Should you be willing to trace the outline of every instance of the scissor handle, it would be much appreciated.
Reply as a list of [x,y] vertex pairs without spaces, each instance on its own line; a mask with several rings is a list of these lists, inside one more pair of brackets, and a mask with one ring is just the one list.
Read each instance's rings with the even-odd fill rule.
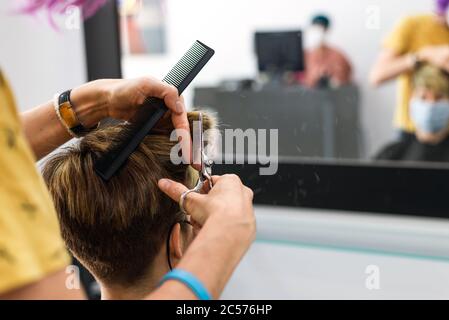
[[204,185],[204,181],[201,177],[201,175],[197,182],[196,186],[192,189],[192,192],[200,193]]

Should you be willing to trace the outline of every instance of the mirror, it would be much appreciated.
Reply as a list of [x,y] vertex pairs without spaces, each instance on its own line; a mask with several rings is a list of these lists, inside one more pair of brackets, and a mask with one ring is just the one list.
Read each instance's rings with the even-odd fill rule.
[[[392,4],[387,0],[324,0],[308,1],[286,0],[271,1],[265,0],[232,0],[216,2],[212,6],[208,0],[185,1],[179,0],[121,0],[120,5],[123,75],[128,78],[151,75],[162,78],[197,38],[216,50],[216,54],[184,94],[188,106],[211,109],[217,112],[222,129],[242,129],[248,142],[245,152],[260,159],[261,140],[266,139],[265,151],[277,149],[280,161],[303,159],[339,161],[400,161],[404,164],[421,165],[428,162],[443,166],[449,159],[449,77],[444,69],[429,62],[436,59],[437,50],[431,51],[426,58],[420,54],[427,47],[449,44],[449,28],[442,8],[440,15],[436,15],[436,0],[411,0]],[[273,137],[271,129],[277,130],[277,138]],[[250,148],[253,142],[259,148]],[[265,136],[258,135],[264,130]]]

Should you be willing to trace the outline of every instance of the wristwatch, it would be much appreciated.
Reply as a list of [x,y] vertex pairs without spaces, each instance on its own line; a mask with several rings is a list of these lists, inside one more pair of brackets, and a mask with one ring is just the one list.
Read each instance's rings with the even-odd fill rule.
[[57,100],[57,104],[55,107],[56,112],[59,118],[64,125],[72,136],[77,137],[81,137],[88,133],[92,130],[85,127],[79,120],[74,109],[70,99],[71,90],[67,90],[59,95]]

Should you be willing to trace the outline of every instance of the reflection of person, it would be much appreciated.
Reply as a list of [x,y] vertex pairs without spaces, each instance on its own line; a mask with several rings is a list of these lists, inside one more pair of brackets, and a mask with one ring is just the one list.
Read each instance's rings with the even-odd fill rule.
[[408,17],[402,20],[386,39],[384,46],[371,73],[371,82],[375,85],[379,85],[386,81],[393,79],[399,76],[398,99],[395,117],[395,125],[403,133],[413,133],[415,129],[414,125],[409,113],[409,102],[411,95],[412,78],[412,73],[414,69],[420,62],[432,64],[449,71],[449,26],[446,18],[446,14],[449,3],[449,0],[435,0],[437,5],[437,14],[433,15],[427,14]]
[[416,129],[415,134],[409,134],[399,141],[389,145],[382,150],[377,157],[378,159],[391,160],[399,160],[422,161],[444,162],[449,161],[449,73],[433,66],[425,65],[417,69],[413,77],[413,86],[412,97],[410,101],[410,117]]
[[352,68],[350,63],[342,52],[328,44],[326,38],[330,28],[330,20],[327,16],[321,15],[317,15],[312,19],[312,23],[306,34],[306,45],[307,49],[305,52],[305,71],[303,77],[304,84],[310,87],[334,87],[347,84],[351,81],[351,76]]
[[142,54],[147,53],[137,18],[140,12],[141,8],[143,4],[140,1],[126,0],[120,2],[120,7],[122,40],[123,46],[124,44],[125,53],[129,54]]
[[[174,129],[167,120],[164,128],[168,129],[167,133],[161,132],[148,135],[123,168],[119,174],[106,183],[93,170],[93,159],[106,150],[111,141],[110,137],[119,133],[123,126],[111,127],[97,130],[81,139],[79,143],[66,148],[46,162],[43,171],[43,175],[52,196],[60,222],[62,234],[67,246],[74,255],[95,277],[101,286],[103,299],[142,299],[156,288],[165,274],[178,264],[194,237],[193,228],[188,216],[181,212],[178,204],[160,192],[157,185],[159,179],[167,177],[193,188],[198,178],[198,172],[188,165],[174,165],[170,159],[170,152],[176,142],[170,141],[169,133]],[[203,113],[204,130],[208,130],[213,122],[208,113]],[[198,120],[198,112],[190,112],[188,116],[192,129],[194,120]]]

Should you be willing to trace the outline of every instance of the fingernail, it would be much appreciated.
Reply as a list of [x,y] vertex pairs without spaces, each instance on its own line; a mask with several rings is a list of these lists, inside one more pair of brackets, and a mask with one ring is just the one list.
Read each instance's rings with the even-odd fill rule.
[[167,179],[160,179],[158,183],[160,188],[161,188],[165,189],[169,187],[170,183],[171,182]]
[[181,100],[178,100],[176,103],[176,110],[178,113],[182,113],[184,110],[184,106]]

